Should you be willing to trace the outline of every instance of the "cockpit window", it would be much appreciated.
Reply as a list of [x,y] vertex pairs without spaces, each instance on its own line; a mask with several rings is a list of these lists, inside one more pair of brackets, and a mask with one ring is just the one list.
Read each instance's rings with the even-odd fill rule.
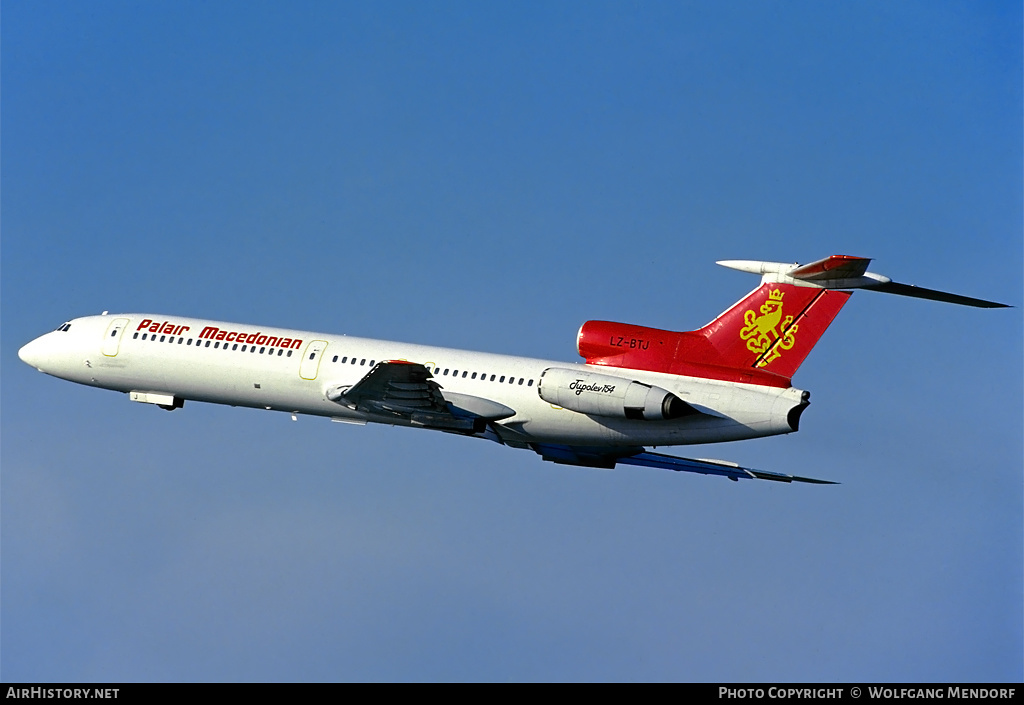
[[65,332],[69,330],[71,326],[71,322],[66,322],[61,325],[56,331],[63,332]]

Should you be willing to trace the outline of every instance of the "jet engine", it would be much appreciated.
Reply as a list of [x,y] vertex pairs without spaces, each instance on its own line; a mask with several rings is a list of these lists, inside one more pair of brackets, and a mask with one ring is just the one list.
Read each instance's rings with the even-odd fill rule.
[[586,414],[641,420],[663,420],[674,419],[699,412],[674,394],[664,389],[624,378],[585,371],[560,368],[548,368],[541,375],[538,386],[538,393],[543,400],[564,408]]

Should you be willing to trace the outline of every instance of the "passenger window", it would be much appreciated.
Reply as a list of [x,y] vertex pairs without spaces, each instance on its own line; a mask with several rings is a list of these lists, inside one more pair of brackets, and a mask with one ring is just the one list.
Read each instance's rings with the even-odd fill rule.
[[499,380],[500,383],[502,383],[505,381],[505,377],[506,376],[502,375]]
[[531,379],[529,379],[527,385],[532,387],[533,380]]
[[160,342],[164,342],[166,336],[162,335],[161,334],[160,341]]
[[292,355],[292,350],[289,349],[287,352],[287,357],[291,357]]
[[219,342],[215,342],[214,344],[214,348],[217,349],[219,348]]
[[524,382],[524,378],[519,378],[518,383],[521,387],[522,386]]
[[495,381],[495,376],[493,373],[490,377],[490,381]]
[[133,334],[133,339],[138,339],[139,335],[137,332]]
[[232,350],[236,350],[238,349],[238,345],[233,343]]
[[310,353],[309,358],[307,358],[311,360],[314,359],[315,355],[315,353]]
[[179,337],[178,342],[179,345],[183,343],[184,342],[184,338],[183,337]]
[[449,373],[449,369],[445,368],[443,372],[443,375],[447,376]]
[[338,356],[336,355],[334,356],[333,357],[332,362],[337,363],[338,361]]
[[282,355],[284,351],[283,349],[279,349],[277,355],[280,356]]
[[471,379],[475,380],[477,377],[477,373],[475,372],[473,372],[471,378]]
[[247,346],[245,345],[243,345],[241,349],[242,352],[246,352],[247,350]]
[[374,366],[375,362],[374,360],[370,360],[369,366]]
[[209,348],[211,343],[211,341],[207,340],[204,347]]
[[260,354],[264,354],[266,349],[266,347],[265,346],[260,348]]
[[346,356],[342,358],[342,364],[345,364],[347,361],[347,356]]
[[365,359],[361,359],[360,364],[361,365],[365,365],[366,363],[366,359],[364,358]]
[[462,374],[462,378],[466,378],[467,374],[468,374],[467,371],[463,371]]

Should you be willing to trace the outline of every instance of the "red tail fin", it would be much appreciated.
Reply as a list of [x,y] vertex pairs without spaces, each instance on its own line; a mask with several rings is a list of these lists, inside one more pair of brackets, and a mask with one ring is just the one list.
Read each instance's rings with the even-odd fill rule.
[[694,332],[702,336],[710,343],[718,359],[712,363],[733,368],[751,368],[762,369],[790,379],[850,297],[850,293],[787,284],[765,283],[706,326]]
[[620,323],[589,321],[578,332],[578,350],[588,363],[774,386],[789,386],[791,377],[849,298],[850,293],[788,284],[764,283],[702,329],[690,332],[673,332]]

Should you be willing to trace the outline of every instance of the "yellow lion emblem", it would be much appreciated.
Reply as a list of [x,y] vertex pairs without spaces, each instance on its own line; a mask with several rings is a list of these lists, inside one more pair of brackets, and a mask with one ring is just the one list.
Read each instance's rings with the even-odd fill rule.
[[782,350],[790,350],[795,344],[795,334],[799,327],[792,324],[794,316],[782,317],[782,300],[785,292],[779,289],[769,290],[769,296],[759,308],[760,315],[756,315],[754,310],[747,310],[744,314],[744,326],[740,332],[741,339],[746,341],[747,348],[761,357],[770,349],[770,354],[758,360],[757,367],[764,367],[780,356]]

